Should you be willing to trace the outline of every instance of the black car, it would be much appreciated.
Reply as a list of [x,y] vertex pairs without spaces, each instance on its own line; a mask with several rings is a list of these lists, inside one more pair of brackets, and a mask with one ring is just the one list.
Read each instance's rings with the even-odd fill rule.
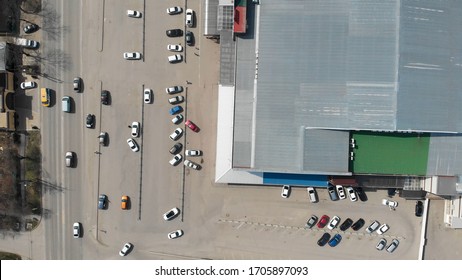
[[388,188],[387,191],[387,193],[389,197],[393,197],[396,193],[396,188]]
[[353,220],[352,220],[349,218],[348,218],[341,224],[340,229],[341,231],[345,231],[353,224]]
[[190,46],[194,45],[194,36],[192,32],[191,31],[187,31],[186,33],[185,40],[186,38],[186,43],[189,47]]
[[169,37],[179,37],[183,35],[183,31],[180,29],[171,29],[166,31],[166,35]]
[[183,145],[181,143],[177,143],[168,151],[172,154],[177,154],[181,150]]
[[367,196],[363,188],[362,187],[359,187],[355,188],[356,192],[358,195],[360,200],[364,202],[368,200]]
[[99,194],[98,205],[98,209],[106,209],[107,205],[107,196],[105,194],[101,194],[100,196]]
[[87,114],[86,119],[86,127],[88,128],[92,128],[94,127],[95,119],[95,115],[89,114]]
[[307,220],[306,227],[310,229],[311,228],[317,223],[318,219],[318,217],[314,215],[312,215],[308,221]]
[[39,26],[36,24],[29,24],[24,27],[23,31],[28,34],[35,32],[39,29]]
[[364,226],[365,222],[361,217],[359,220],[354,223],[351,227],[354,231],[358,231],[360,229]]
[[106,90],[102,90],[101,93],[101,103],[104,105],[108,105],[109,103],[109,91]]
[[421,217],[423,213],[423,205],[422,201],[417,201],[415,207],[415,214],[417,217]]
[[329,233],[324,233],[321,238],[317,241],[317,244],[322,247],[323,246],[330,240],[331,236]]

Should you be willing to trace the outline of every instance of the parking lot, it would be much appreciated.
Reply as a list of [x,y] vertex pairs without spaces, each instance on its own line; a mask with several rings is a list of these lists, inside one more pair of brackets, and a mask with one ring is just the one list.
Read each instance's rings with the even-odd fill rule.
[[[413,204],[402,201],[395,212],[381,205],[381,199],[387,194],[381,191],[370,193],[368,202],[330,201],[325,191],[318,191],[321,201],[316,204],[309,203],[305,188],[294,188],[289,199],[281,199],[279,187],[222,186],[213,184],[214,172],[218,63],[218,45],[199,36],[201,16],[198,3],[188,3],[196,12],[198,21],[195,28],[191,28],[196,34],[196,46],[186,47],[184,37],[172,38],[166,36],[165,31],[172,28],[185,29],[184,15],[166,15],[165,8],[181,4],[179,0],[171,3],[135,1],[122,2],[118,4],[91,9],[85,16],[89,32],[84,34],[83,57],[95,63],[84,63],[82,76],[85,82],[84,108],[76,112],[82,114],[95,113],[97,122],[95,130],[85,130],[85,153],[88,163],[84,170],[89,191],[84,196],[91,208],[95,207],[98,194],[105,193],[109,198],[108,210],[91,211],[92,215],[82,211],[83,219],[77,214],[70,215],[90,225],[91,233],[85,236],[83,259],[103,256],[110,259],[119,257],[116,253],[125,242],[134,243],[134,250],[126,257],[135,259],[170,258],[254,259],[296,258],[301,259],[415,259],[418,251],[417,235],[420,222],[413,215]],[[337,215],[343,220],[349,217],[354,220],[362,217],[366,222],[364,228],[373,220],[390,224],[390,230],[383,235],[390,242],[393,237],[399,239],[401,244],[393,254],[376,251],[375,246],[380,238],[375,234],[365,234],[364,229],[342,233],[343,241],[335,248],[317,246],[316,242],[327,229],[305,229],[306,220],[313,214],[320,217],[324,214],[331,216]],[[204,167],[198,171],[186,168],[181,164],[174,167],[168,163],[172,156],[169,151],[174,142],[168,138],[176,127],[183,127],[184,133],[179,140],[184,149],[198,149],[204,152],[203,158],[193,159]],[[174,125],[168,112],[171,107],[165,87],[183,85],[185,101],[182,105],[185,119],[192,119],[200,128],[200,133],[195,133],[181,125]],[[141,148],[134,154],[125,143],[132,130],[128,127],[134,121],[141,122],[141,136],[135,139]],[[166,57],[172,53],[167,50],[167,44],[181,44],[184,48],[184,62],[170,65]],[[178,207],[181,213],[175,220],[166,222],[162,218],[162,214],[173,207]],[[99,94],[100,90],[108,90],[111,95],[110,106],[100,105]],[[100,131],[108,132],[110,144],[106,147],[99,146],[97,139]],[[153,104],[143,103],[143,91],[146,87],[153,90]],[[124,60],[123,52],[141,52],[142,60]],[[184,230],[184,236],[175,240],[167,240],[167,233],[178,229]],[[129,210],[120,210],[120,197],[127,194],[131,201]],[[126,9],[140,10],[142,18],[126,17]],[[95,241],[102,246],[94,247]],[[91,226],[94,218],[97,224]],[[341,232],[335,228],[332,233]]]
[[[185,10],[184,1],[151,1],[132,0],[107,2],[83,1],[81,51],[81,66],[69,67],[69,77],[82,76],[84,83],[84,93],[73,95],[77,105],[74,113],[65,115],[64,128],[79,125],[82,133],[77,133],[74,127],[72,137],[62,132],[66,139],[56,150],[56,162],[62,159],[66,150],[80,147],[77,168],[58,171],[70,191],[63,192],[68,198],[62,200],[69,212],[62,217],[64,238],[73,250],[64,257],[88,259],[120,259],[118,253],[125,242],[130,242],[135,246],[126,259],[411,259],[418,259],[421,218],[414,217],[414,202],[396,198],[399,205],[394,212],[380,203],[387,196],[386,191],[367,191],[368,202],[330,201],[326,190],[317,189],[320,203],[310,203],[305,188],[293,188],[289,199],[280,198],[281,188],[264,186],[236,186],[218,185],[214,183],[215,174],[217,97],[219,69],[219,45],[200,36],[202,12],[198,1],[187,1],[188,8],[195,9],[197,22],[194,28],[185,28],[194,32],[196,41],[194,46],[186,46],[185,37],[171,38],[166,36],[165,30],[175,28],[185,29],[184,14],[167,15],[166,8],[179,5]],[[178,141],[183,144],[182,156],[185,149],[200,149],[204,155],[192,159],[203,167],[200,171],[185,168],[182,162],[173,168],[169,163],[173,156],[168,152],[175,142],[168,137],[179,126],[185,131]],[[366,220],[360,231],[305,228],[306,221],[313,214],[319,218],[323,215],[340,216],[342,223],[346,218]],[[183,115],[197,124],[201,131],[196,133],[185,127],[184,122],[175,126],[171,121],[169,97],[164,88],[176,85],[184,87]],[[374,219],[391,227],[383,236],[389,243],[394,237],[401,242],[397,250],[392,254],[374,249],[380,238],[376,233],[366,234],[364,230]],[[316,243],[324,232],[340,233],[344,239],[334,248],[327,246],[319,247]],[[132,152],[126,142],[131,135],[130,125],[135,121],[141,124],[141,136],[134,138],[140,147],[140,152]],[[184,47],[182,63],[170,64],[166,58],[173,53],[167,50],[167,44],[180,44]],[[83,224],[83,234],[81,240],[73,240],[70,230],[75,220]],[[164,221],[162,214],[174,207],[180,208],[179,216],[171,221]],[[109,197],[107,210],[97,210],[98,194],[105,194]],[[85,128],[85,114],[95,114],[97,124],[93,130]],[[153,101],[150,105],[143,102],[143,91],[147,88],[153,89]],[[141,52],[141,60],[124,60],[123,52]],[[167,233],[181,228],[185,234],[176,240],[168,240]],[[100,90],[110,91],[110,105],[101,105]],[[97,137],[102,130],[108,133],[108,146],[101,146]],[[130,197],[129,209],[122,211],[120,201],[123,194]],[[71,79],[57,93],[61,96],[72,90]],[[139,10],[142,16],[138,18],[127,17],[127,9]],[[60,111],[60,103],[52,109]]]

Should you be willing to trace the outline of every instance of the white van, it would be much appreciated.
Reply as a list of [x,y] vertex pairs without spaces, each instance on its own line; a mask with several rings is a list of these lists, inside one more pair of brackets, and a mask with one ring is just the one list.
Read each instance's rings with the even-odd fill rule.
[[310,202],[314,203],[318,202],[317,195],[315,189],[312,187],[307,187],[308,197],[309,195]]
[[176,63],[182,61],[183,58],[181,54],[175,54],[177,55],[168,56],[168,61],[171,63]]
[[67,112],[67,113],[71,112],[71,104],[70,97],[68,96],[64,96],[62,99],[62,110],[63,112]]

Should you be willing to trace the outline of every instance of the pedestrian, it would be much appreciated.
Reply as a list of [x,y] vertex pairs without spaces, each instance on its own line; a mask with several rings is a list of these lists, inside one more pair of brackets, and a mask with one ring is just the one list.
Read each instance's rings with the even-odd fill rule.
[[197,56],[199,56],[199,54],[195,53],[193,53]]
[[188,84],[192,84],[190,81],[186,80],[187,85]]

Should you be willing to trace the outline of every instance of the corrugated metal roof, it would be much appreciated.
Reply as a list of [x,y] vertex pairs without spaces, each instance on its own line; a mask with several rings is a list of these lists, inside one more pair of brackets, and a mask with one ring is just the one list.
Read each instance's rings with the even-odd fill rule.
[[[261,10],[254,15],[258,33],[248,35],[245,40],[237,39],[236,105],[245,104],[242,108],[236,107],[237,133],[241,136],[245,134],[244,152],[240,154],[246,163],[257,169],[305,172],[312,170],[348,170],[348,140],[342,132],[325,138],[337,142],[342,148],[331,150],[321,148],[315,156],[306,150],[305,143],[309,143],[311,137],[322,143],[319,134],[306,133],[305,128],[320,129],[389,131],[404,130],[427,131],[462,131],[462,111],[458,107],[462,100],[462,2],[454,0],[441,1],[421,0],[304,0],[266,0],[256,8]],[[328,167],[323,161],[310,162],[307,155],[317,158],[324,153],[341,160]],[[238,111],[251,109],[254,104],[253,113]],[[249,41],[258,42],[255,50]],[[252,86],[255,78],[255,100]],[[252,155],[247,155],[250,146]],[[243,53],[245,58],[240,60]]]
[[462,1],[454,0],[443,1],[425,0],[408,0],[402,2],[401,7],[399,43],[400,49],[398,111],[397,117],[398,130],[447,131],[462,132],[462,112],[460,108],[462,101]]
[[462,134],[447,135],[443,134],[432,134],[430,140],[427,169],[427,175],[434,175],[447,176],[462,175]]

